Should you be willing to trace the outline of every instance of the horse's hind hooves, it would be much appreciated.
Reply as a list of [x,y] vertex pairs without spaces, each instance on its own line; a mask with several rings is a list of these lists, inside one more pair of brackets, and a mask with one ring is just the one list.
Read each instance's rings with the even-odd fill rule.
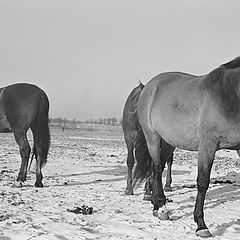
[[213,237],[211,233],[210,233],[208,229],[203,229],[196,231],[196,235],[202,237],[202,238],[206,238]]

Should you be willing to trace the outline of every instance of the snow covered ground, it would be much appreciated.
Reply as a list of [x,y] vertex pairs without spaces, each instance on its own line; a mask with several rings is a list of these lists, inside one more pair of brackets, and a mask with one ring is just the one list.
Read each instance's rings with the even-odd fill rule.
[[[0,144],[0,240],[61,240],[84,239],[88,240],[99,239],[121,240],[142,239],[190,240],[201,239],[195,235],[196,225],[193,220],[193,212],[197,190],[196,187],[197,153],[176,150],[174,158],[173,171],[173,191],[165,195],[173,201],[166,205],[171,212],[170,220],[161,222],[156,218],[152,216],[152,203],[143,200],[143,187],[136,188],[134,196],[125,196],[124,191],[126,184],[126,150],[122,132],[120,127],[103,127],[85,126],[78,130],[65,130],[51,129],[51,146],[47,165],[43,168],[44,180],[44,188],[40,189],[34,187],[35,176],[32,172],[28,174],[28,178],[23,188],[14,188],[13,183],[16,178],[20,164],[20,156],[12,134],[0,134]],[[205,205],[205,222],[216,240],[240,240],[240,160],[235,152],[225,150],[217,153],[212,172],[212,180],[207,195]],[[85,205],[93,208],[93,214],[89,215],[77,214],[67,211]]]

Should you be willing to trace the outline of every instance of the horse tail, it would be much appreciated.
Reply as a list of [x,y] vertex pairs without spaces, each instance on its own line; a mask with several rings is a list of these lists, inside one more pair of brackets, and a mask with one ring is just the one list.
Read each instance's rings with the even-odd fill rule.
[[141,81],[142,80],[138,79],[139,85],[138,87],[142,90],[145,86]]
[[138,120],[137,136],[135,142],[135,150],[136,166],[134,170],[133,177],[133,187],[138,187],[144,180],[149,178],[151,176],[153,169],[153,162],[148,149],[146,139],[143,132],[140,124]]
[[30,171],[32,163],[34,156],[36,156],[36,148],[35,143],[34,143],[32,151],[32,154],[29,165],[28,166],[28,171]]
[[34,140],[33,153],[32,158],[37,154],[40,159],[40,167],[42,168],[46,165],[47,161],[47,157],[50,145],[50,141],[49,120],[49,101],[47,96],[45,92],[42,91],[40,94],[39,103],[39,107],[36,118],[36,122],[34,127],[35,137],[34,135]]

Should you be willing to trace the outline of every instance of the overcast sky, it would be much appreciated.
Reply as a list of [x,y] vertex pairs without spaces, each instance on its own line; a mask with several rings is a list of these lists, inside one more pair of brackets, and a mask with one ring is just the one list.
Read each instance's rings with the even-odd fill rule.
[[221,64],[232,59],[240,54],[240,0],[146,0],[11,0],[0,0],[0,87],[17,82],[26,82],[36,84],[45,90],[50,100],[50,117],[63,117],[82,120],[89,118],[112,117],[120,118],[125,100],[132,88],[138,84],[137,78],[146,83],[156,74],[166,71],[182,71],[198,75],[207,73]]

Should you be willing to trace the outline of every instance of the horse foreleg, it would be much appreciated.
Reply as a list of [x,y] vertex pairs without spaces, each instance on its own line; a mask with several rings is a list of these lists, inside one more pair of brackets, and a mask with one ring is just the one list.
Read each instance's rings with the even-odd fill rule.
[[172,191],[171,182],[172,184],[172,178],[171,174],[172,176],[171,172],[173,160],[173,154],[171,154],[171,155],[167,161],[167,170],[166,183],[164,189],[166,191]]
[[197,224],[198,228],[197,227],[196,234],[197,236],[206,237],[211,237],[211,234],[208,229],[204,221],[204,214],[203,210],[205,197],[209,184],[210,180],[210,175],[213,162],[216,150],[216,143],[212,141],[204,140],[203,139],[200,143],[198,151],[198,167],[197,188],[198,190],[194,213],[194,220]]
[[134,160],[133,151],[134,147],[132,142],[127,142],[130,140],[126,140],[128,153],[127,160],[128,173],[127,176],[127,186],[125,190],[125,195],[133,195],[132,178],[132,172],[134,164]]

